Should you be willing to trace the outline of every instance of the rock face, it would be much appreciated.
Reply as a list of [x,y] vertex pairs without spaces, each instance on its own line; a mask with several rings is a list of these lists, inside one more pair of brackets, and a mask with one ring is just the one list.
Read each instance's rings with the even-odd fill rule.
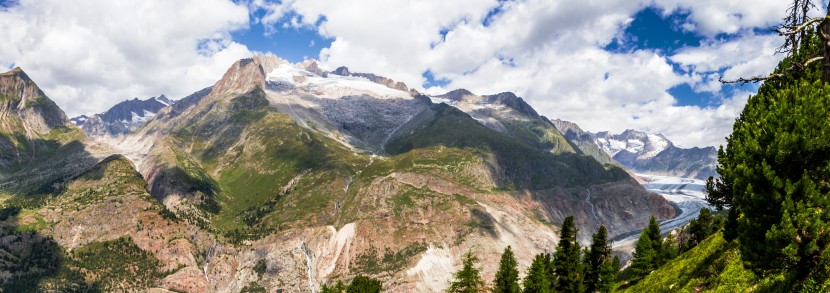
[[688,178],[705,179],[711,176],[716,176],[717,152],[714,147],[682,149],[677,147],[662,135],[645,133],[627,129],[624,133],[614,135],[604,131],[593,135],[596,144],[623,165],[638,173],[654,175],[663,175]]
[[70,119],[72,123],[79,127],[88,135],[93,137],[120,136],[132,132],[158,113],[161,109],[174,103],[175,102],[163,95],[156,97],[152,97],[145,100],[140,100],[136,98],[124,101],[117,104],[105,112],[89,116],[83,115]]
[[[66,126],[67,120],[66,116],[60,108],[46,96],[19,66],[8,72],[0,74],[0,112],[3,118],[2,123],[5,128],[19,130],[21,126],[28,136],[31,132],[46,133],[53,129]],[[23,125],[13,125],[13,120],[21,122]]]
[[[257,56],[234,63],[219,82],[160,110],[141,127],[115,140],[107,139],[114,150],[101,151],[81,132],[66,122],[66,133],[41,163],[0,169],[3,174],[40,174],[56,168],[52,162],[75,162],[77,173],[55,172],[37,181],[49,183],[48,200],[34,201],[39,191],[23,192],[11,187],[22,177],[0,180],[0,195],[22,212],[1,220],[4,228],[34,226],[39,240],[15,236],[16,242],[34,246],[46,240],[68,251],[96,251],[107,247],[113,261],[124,262],[128,268],[143,268],[141,263],[152,263],[156,269],[149,283],[136,283],[134,278],[112,275],[72,253],[72,266],[47,284],[81,284],[77,279],[99,280],[121,291],[140,291],[155,287],[190,292],[236,292],[259,285],[271,291],[296,292],[316,291],[321,283],[347,281],[359,273],[381,279],[388,290],[395,292],[436,292],[445,289],[464,252],[474,250],[484,264],[483,278],[492,280],[501,252],[508,245],[523,253],[516,256],[523,272],[537,253],[554,250],[558,228],[565,216],[574,215],[580,228],[579,240],[585,243],[600,224],[608,227],[612,238],[644,227],[651,213],[664,220],[675,216],[673,207],[660,196],[646,191],[619,167],[598,162],[562,134],[554,124],[512,93],[480,96],[462,90],[431,98],[386,79],[367,74],[354,74],[343,68],[328,73],[313,63],[291,64],[274,56]],[[27,253],[8,245],[0,240],[0,249],[15,255]],[[65,151],[74,140],[79,156],[67,158]],[[3,273],[11,271],[0,264],[0,276],[23,277]],[[120,256],[141,254],[132,260]],[[34,269],[26,278],[39,276]]]

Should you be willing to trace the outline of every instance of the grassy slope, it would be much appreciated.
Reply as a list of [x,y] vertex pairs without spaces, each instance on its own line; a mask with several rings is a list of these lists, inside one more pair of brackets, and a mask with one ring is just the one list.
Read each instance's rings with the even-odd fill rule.
[[645,278],[630,286],[623,285],[618,291],[625,292],[775,292],[789,292],[794,288],[792,284],[787,282],[785,277],[781,275],[773,275],[761,278],[743,266],[737,241],[727,242],[719,232],[705,240],[691,250],[686,252],[654,271]]
[[[41,217],[36,210],[16,207],[13,201],[3,203],[0,219],[0,232],[7,237],[8,243],[0,246],[0,272],[10,272],[17,275],[14,281],[3,283],[0,288],[8,292],[33,292],[47,290],[70,291],[111,291],[138,290],[152,286],[168,272],[159,272],[160,263],[153,255],[138,248],[129,237],[103,242],[94,242],[78,248],[70,255],[48,235],[40,234],[56,224]],[[138,195],[139,199],[149,204],[148,210],[165,211],[164,207],[148,195],[146,184],[128,160],[120,156],[111,156],[72,180],[70,184],[45,207],[50,210],[59,208],[68,211],[82,210],[87,207],[99,205],[106,207],[130,195]]]
[[[532,134],[524,132],[525,139],[518,140],[490,129],[478,123],[465,113],[449,106],[441,104],[434,106],[435,119],[425,123],[410,134],[392,139],[386,147],[387,151],[394,154],[405,153],[414,149],[438,146],[465,149],[484,157],[494,154],[497,166],[506,174],[508,182],[504,182],[511,188],[519,188],[542,189],[554,187],[562,187],[585,186],[619,180],[627,176],[623,170],[613,167],[609,170],[589,156],[567,153],[556,154],[541,150],[537,145],[529,145],[521,141],[529,141]],[[546,135],[542,134],[536,144],[544,143]]]

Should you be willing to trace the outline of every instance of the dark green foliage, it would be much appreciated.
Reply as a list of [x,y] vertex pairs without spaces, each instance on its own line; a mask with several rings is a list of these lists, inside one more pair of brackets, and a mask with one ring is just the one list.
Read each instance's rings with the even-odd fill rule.
[[350,284],[345,291],[348,293],[378,293],[382,291],[382,283],[378,280],[368,277],[362,275],[358,275],[352,280]]
[[480,275],[479,269],[475,267],[478,259],[472,252],[467,252],[463,257],[463,265],[461,269],[454,274],[454,279],[451,283],[448,289],[448,292],[457,293],[474,293],[483,292],[486,290],[486,286]]
[[600,226],[599,231],[593,235],[590,249],[587,253],[585,259],[585,292],[610,292],[617,280],[617,276],[619,271],[619,259],[611,256],[612,250],[607,237],[607,230],[604,226]]
[[266,288],[265,288],[261,285],[255,282],[251,282],[240,290],[240,293],[263,293],[267,292]]
[[321,286],[321,293],[378,293],[383,291],[382,282],[376,279],[362,275],[357,275],[347,287],[342,281],[338,281],[335,285],[331,286],[325,284]]
[[702,241],[718,231],[722,228],[726,219],[722,216],[712,214],[711,210],[707,208],[702,208],[698,217],[690,222],[687,227],[681,230],[680,248],[680,252],[688,251]]
[[641,278],[647,275],[656,268],[655,264],[658,256],[650,237],[648,235],[645,230],[641,234],[637,242],[631,263],[630,270],[635,278]]
[[677,239],[674,235],[674,233],[669,233],[666,237],[662,242],[663,244],[661,248],[661,258],[660,256],[661,261],[660,265],[661,265],[674,258],[678,255],[679,251],[679,243]]
[[[821,285],[830,273],[830,208],[830,116],[830,88],[820,80],[821,72],[817,62],[805,70],[763,84],[756,96],[750,97],[743,111],[733,126],[733,132],[727,139],[727,147],[719,151],[718,173],[723,177],[707,182],[708,199],[719,207],[729,206],[734,213],[728,221],[727,233],[733,233],[740,242],[741,254],[748,266],[761,275],[792,270],[796,279],[803,281],[813,279]],[[783,60],[776,71],[781,71],[802,60],[817,46],[818,38],[814,36],[795,56]]]
[[105,291],[122,291],[142,289],[156,285],[156,282],[167,274],[158,270],[161,266],[161,262],[150,253],[137,247],[129,237],[123,237],[112,241],[91,243],[76,250],[68,260],[70,266],[79,268],[82,272],[90,272],[95,286]]
[[664,245],[661,234],[660,228],[655,218],[652,214],[648,225],[643,232],[647,235],[653,247],[655,253],[655,257],[653,265],[654,268],[658,267],[665,262],[663,250]]
[[550,255],[546,253],[537,254],[528,270],[523,281],[523,293],[547,293],[552,292],[551,289],[551,260]]
[[342,283],[342,281],[338,281],[335,285],[331,286],[325,284],[321,286],[321,290],[320,293],[341,293],[345,291],[347,287],[347,286]]
[[554,284],[552,284],[556,291],[561,292],[580,292],[584,291],[583,284],[583,271],[581,257],[581,249],[576,237],[578,230],[575,225],[572,215],[565,218],[560,235],[560,240],[554,254],[553,266],[556,276]]
[[263,277],[262,276],[266,271],[267,267],[267,263],[265,259],[259,259],[253,268],[254,272],[256,272],[259,278]]
[[394,251],[388,248],[386,248],[382,256],[380,256],[376,247],[372,246],[366,251],[357,256],[353,264],[354,271],[370,274],[375,274],[400,268],[407,264],[411,258],[427,250],[427,246],[421,243],[413,243],[399,251]]
[[615,167],[608,169],[589,156],[572,153],[553,154],[548,150],[543,150],[502,133],[490,129],[480,124],[467,114],[453,107],[443,104],[433,106],[430,110],[435,112],[435,118],[421,125],[405,136],[393,137],[385,147],[385,151],[394,154],[402,154],[414,149],[438,146],[473,150],[483,157],[495,156],[496,162],[501,168],[509,181],[510,188],[519,188],[542,189],[565,186],[583,186],[620,180],[629,177],[622,169]]
[[517,293],[521,292],[520,285],[519,287],[518,265],[512,250],[510,246],[505,248],[505,249],[500,261],[498,270],[493,283],[493,293]]

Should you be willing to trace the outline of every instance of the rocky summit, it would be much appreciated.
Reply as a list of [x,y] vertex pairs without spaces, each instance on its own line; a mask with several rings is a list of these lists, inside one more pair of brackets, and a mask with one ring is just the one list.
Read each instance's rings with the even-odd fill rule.
[[[316,292],[321,285],[350,280],[361,273],[380,280],[391,292],[437,292],[445,290],[464,253],[474,249],[483,263],[495,264],[506,245],[514,249],[521,269],[529,266],[534,254],[554,250],[563,219],[572,214],[579,229],[577,240],[585,245],[601,224],[607,227],[610,238],[640,230],[653,214],[659,219],[674,218],[676,210],[665,198],[645,190],[624,169],[535,110],[516,94],[479,95],[462,89],[429,97],[389,78],[367,73],[352,73],[345,67],[326,72],[313,61],[294,64],[269,54],[236,61],[216,84],[173,103],[158,98],[127,101],[102,114],[74,120],[81,130],[18,69],[1,75],[0,195],[2,230],[0,276],[12,290],[36,283],[40,290],[83,290],[128,291],[171,290],[187,292],[237,292],[258,288],[286,292]],[[108,126],[92,131],[84,127],[93,121],[126,123],[115,131]],[[493,279],[496,265],[483,267],[483,278]]]

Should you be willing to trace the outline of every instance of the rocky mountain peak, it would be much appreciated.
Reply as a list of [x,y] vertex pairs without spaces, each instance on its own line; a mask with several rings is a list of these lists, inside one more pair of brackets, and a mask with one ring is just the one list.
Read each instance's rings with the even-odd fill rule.
[[490,103],[498,103],[518,111],[529,116],[534,117],[539,117],[538,113],[527,103],[521,98],[517,96],[511,92],[505,92],[494,95],[485,96]]
[[465,97],[474,95],[473,93],[468,90],[464,89],[456,89],[454,90],[449,92],[442,95],[438,96],[439,97],[453,101],[459,101],[463,99]]
[[342,76],[350,76],[351,74],[351,73],[347,67],[343,66],[342,66],[340,67],[339,67],[331,73]]
[[5,114],[2,116],[10,116],[19,117],[24,123],[26,127],[41,133],[47,132],[51,129],[64,126],[68,123],[68,119],[62,110],[51,100],[42,91],[29,77],[20,67],[16,67],[10,71],[4,73],[0,73],[0,113]]
[[242,93],[247,92],[258,86],[264,88],[267,74],[280,65],[288,62],[274,55],[268,54],[266,55],[256,55],[252,57],[239,60],[232,65],[218,82],[213,87],[213,91],[217,93]]

